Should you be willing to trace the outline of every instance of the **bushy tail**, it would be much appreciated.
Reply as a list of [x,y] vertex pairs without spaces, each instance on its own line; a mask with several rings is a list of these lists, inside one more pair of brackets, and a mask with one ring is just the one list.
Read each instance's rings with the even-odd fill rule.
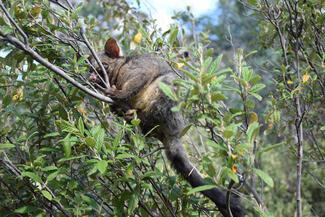
[[[174,139],[170,140],[164,142],[165,147],[167,156],[175,170],[180,174],[190,183],[192,187],[196,187],[201,186],[206,184],[204,180],[200,174],[195,167],[191,164],[179,138]],[[226,193],[222,191],[217,188],[212,189],[203,191],[201,193],[212,200],[215,204],[224,217],[230,217],[230,216],[227,210],[226,201]],[[240,205],[238,198],[232,197],[231,200],[231,210],[234,217],[240,217],[244,216],[243,208]]]

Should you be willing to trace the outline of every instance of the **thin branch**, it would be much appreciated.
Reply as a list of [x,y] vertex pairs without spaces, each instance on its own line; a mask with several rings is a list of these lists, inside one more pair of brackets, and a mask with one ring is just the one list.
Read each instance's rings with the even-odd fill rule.
[[228,186],[226,196],[227,207],[227,211],[230,217],[234,217],[233,216],[231,209],[231,192],[232,194],[231,190],[235,182],[232,180],[231,180]]
[[[104,80],[103,82],[106,88],[110,87],[110,85],[108,75],[105,68],[100,60],[98,56],[94,50],[85,34],[85,25],[83,22],[80,31],[81,38],[82,38],[87,47],[90,51],[92,55],[93,56],[100,67],[102,71],[104,76]],[[62,4],[58,1],[50,1],[57,4],[64,8],[65,10],[69,11],[74,9],[73,6],[69,0],[66,0],[67,5],[68,3],[69,8],[63,7]],[[95,71],[97,75],[99,75],[95,68]],[[98,77],[101,79],[101,76]]]
[[24,40],[25,44],[28,44],[28,38],[24,31],[20,28],[20,27],[14,20],[8,11],[5,7],[2,1],[3,0],[0,0],[0,6],[1,8],[4,12],[6,16],[15,27],[22,36]]
[[85,31],[83,26],[80,31],[80,34],[84,41],[84,42],[97,62],[99,65],[104,75],[104,80],[105,80],[104,84],[106,88],[109,87],[110,87],[110,85],[107,72],[106,72],[105,68],[99,58],[94,50],[90,44],[85,34],[84,33]]
[[267,209],[265,205],[256,190],[246,182],[244,182],[244,184],[247,190],[252,193],[254,198],[259,205],[261,206],[263,210],[267,211]]
[[63,9],[68,10],[68,8],[57,0],[50,0],[50,2],[58,5],[63,8]]
[[66,0],[66,3],[69,5],[70,9],[73,9],[73,7],[72,3],[68,0]]
[[103,95],[91,90],[88,88],[84,86],[74,79],[67,74],[67,73],[57,66],[51,63],[47,60],[41,56],[29,46],[24,44],[19,40],[15,37],[8,35],[6,35],[1,32],[0,31],[0,35],[3,37],[10,43],[17,48],[22,50],[26,52],[28,54],[33,57],[34,61],[35,60],[44,66],[57,74],[66,80],[70,83],[84,92],[94,97],[95,98],[104,102],[111,103],[113,102],[113,100]]
[[164,149],[164,147],[159,147],[157,148],[152,151],[141,156],[141,158],[145,158],[159,151]]
[[316,176],[307,169],[306,171],[311,177],[312,175],[312,177],[315,181],[321,188],[321,189],[325,190],[325,185],[321,183],[323,182]]
[[[15,175],[18,177],[21,177],[21,172],[12,162],[8,157],[6,153],[4,151],[3,153],[4,157],[2,161],[7,168]],[[60,210],[63,215],[69,217],[70,215],[65,209],[62,204],[58,201],[56,200],[52,200],[54,201],[46,200],[51,204],[55,206],[58,210]],[[51,190],[44,184],[46,183],[40,183],[47,191],[51,194],[54,199],[55,197],[55,196]],[[37,192],[33,189],[35,187],[29,186],[30,187],[32,192],[35,193]],[[30,184],[29,181],[28,184]]]

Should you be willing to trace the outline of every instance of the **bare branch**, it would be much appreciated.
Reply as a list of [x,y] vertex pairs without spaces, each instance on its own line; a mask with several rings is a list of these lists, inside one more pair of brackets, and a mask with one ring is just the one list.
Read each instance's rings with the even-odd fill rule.
[[57,0],[50,0],[50,2],[58,5],[64,9],[64,10],[68,10],[68,8]]
[[104,75],[104,77],[105,83],[104,81],[105,87],[110,87],[108,76],[107,72],[106,72],[105,68],[98,57],[96,53],[90,44],[85,34],[84,33],[84,27],[82,27],[82,29],[80,31],[81,36],[83,39],[86,45],[95,59],[99,65]]

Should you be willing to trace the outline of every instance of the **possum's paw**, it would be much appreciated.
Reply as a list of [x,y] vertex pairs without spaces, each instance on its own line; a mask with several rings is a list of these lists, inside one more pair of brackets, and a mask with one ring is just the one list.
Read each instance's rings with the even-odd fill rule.
[[124,119],[128,122],[132,120],[132,118],[133,120],[136,114],[136,110],[134,109],[129,109],[128,111],[124,113]]
[[112,86],[105,89],[104,91],[105,95],[112,96],[116,95],[118,91],[115,85],[112,85]]

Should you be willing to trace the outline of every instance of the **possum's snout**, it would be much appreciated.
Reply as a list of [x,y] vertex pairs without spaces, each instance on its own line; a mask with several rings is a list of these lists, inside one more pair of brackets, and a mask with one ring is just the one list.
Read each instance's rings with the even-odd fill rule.
[[99,82],[98,75],[97,74],[93,72],[94,73],[92,73],[89,75],[88,80],[92,83],[98,83]]

